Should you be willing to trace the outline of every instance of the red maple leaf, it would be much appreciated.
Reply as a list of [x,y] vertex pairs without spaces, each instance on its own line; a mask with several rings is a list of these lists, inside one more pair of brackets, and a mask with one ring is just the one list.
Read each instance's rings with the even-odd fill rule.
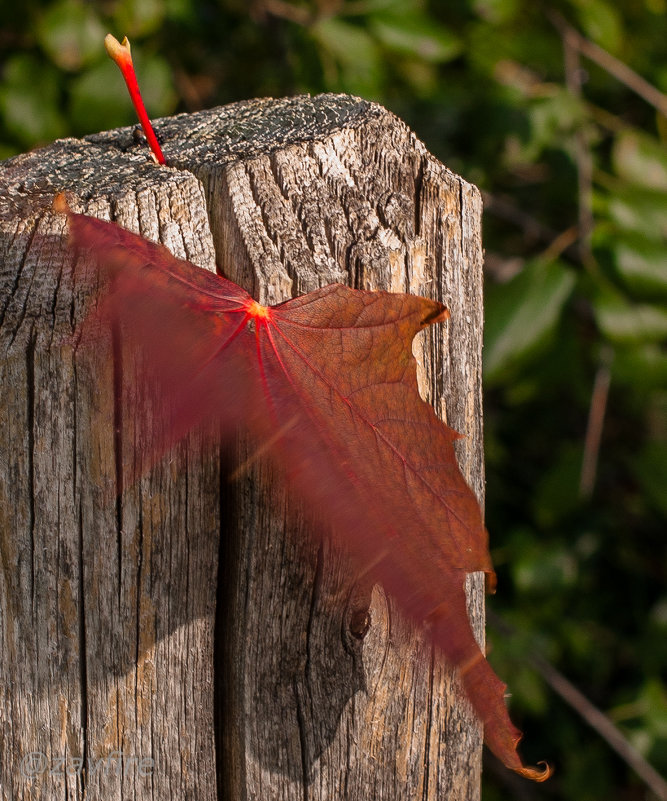
[[334,284],[273,307],[260,306],[246,291],[230,281],[172,256],[168,251],[110,223],[69,212],[69,226],[76,247],[91,250],[101,269],[112,276],[111,288],[102,301],[102,315],[120,323],[129,347],[145,352],[158,378],[153,391],[175,411],[168,435],[172,443],[200,420],[217,416],[228,431],[241,424],[283,464],[291,484],[338,532],[362,569],[377,578],[413,620],[428,627],[436,645],[459,670],[466,691],[484,726],[487,745],[509,768],[540,782],[551,772],[523,766],[515,748],[521,736],[508,717],[504,700],[505,685],[497,678],[476,643],[467,616],[464,586],[466,572],[481,570],[494,577],[479,505],[459,471],[452,443],[458,437],[419,396],[411,344],[416,332],[449,316],[443,304],[417,296],[355,290]]

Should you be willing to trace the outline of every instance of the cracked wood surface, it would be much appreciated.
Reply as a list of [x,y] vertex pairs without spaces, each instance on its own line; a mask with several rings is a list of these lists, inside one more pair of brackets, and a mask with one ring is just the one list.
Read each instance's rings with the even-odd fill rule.
[[[321,800],[479,799],[481,733],[450,672],[377,587],[366,586],[328,536],[309,537],[310,521],[278,487],[270,465],[253,460],[243,440],[233,452],[219,453],[211,437],[197,431],[119,497],[116,488],[149,435],[123,413],[133,392],[132,371],[114,337],[104,331],[94,357],[73,336],[95,282],[93,268],[67,251],[63,220],[49,211],[55,193],[66,190],[73,209],[116,221],[207,269],[218,268],[269,304],[334,281],[427,295],[445,301],[452,317],[416,345],[422,391],[448,423],[467,436],[456,445],[462,471],[481,500],[484,493],[481,430],[481,201],[477,190],[439,164],[401,121],[379,106],[345,95],[251,101],[156,122],[169,168],[156,167],[128,128],[57,143],[0,163],[0,792],[2,798]],[[469,578],[470,608],[477,634],[483,636],[483,582],[477,574]]]

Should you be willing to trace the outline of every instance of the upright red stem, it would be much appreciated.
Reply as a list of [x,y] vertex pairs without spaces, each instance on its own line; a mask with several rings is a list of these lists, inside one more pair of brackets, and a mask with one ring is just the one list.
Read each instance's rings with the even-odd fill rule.
[[152,152],[158,164],[164,165],[166,162],[147,114],[140,92],[131,56],[130,44],[126,36],[121,44],[109,33],[105,38],[105,47],[109,55],[118,66],[121,71],[129,92],[132,101]]

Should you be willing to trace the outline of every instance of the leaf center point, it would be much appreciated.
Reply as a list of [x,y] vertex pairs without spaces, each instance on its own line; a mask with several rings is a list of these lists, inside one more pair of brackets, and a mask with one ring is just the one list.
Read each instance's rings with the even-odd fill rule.
[[246,305],[246,311],[248,315],[254,319],[268,321],[271,316],[271,311],[270,307],[259,304],[256,300],[249,300]]

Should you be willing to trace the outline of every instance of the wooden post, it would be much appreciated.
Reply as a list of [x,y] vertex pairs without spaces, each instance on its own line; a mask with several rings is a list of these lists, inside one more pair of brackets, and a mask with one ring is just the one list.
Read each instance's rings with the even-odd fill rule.
[[[129,128],[54,144],[0,164],[0,778],[3,798],[275,800],[479,799],[481,732],[451,673],[421,634],[406,623],[379,587],[367,587],[329,540],[308,537],[306,520],[277,486],[268,465],[258,461],[230,478],[246,454],[243,440],[233,454],[219,454],[211,437],[197,431],[119,497],[118,482],[147,437],[126,414],[133,376],[110,335],[92,356],[73,336],[86,304],[83,276],[94,268],[73,260],[65,242],[64,220],[49,210],[55,193],[67,190],[74,209],[114,220],[209,270],[216,266],[268,304],[337,280],[359,287],[409,291],[445,300],[452,317],[416,345],[422,392],[447,422],[467,436],[457,444],[462,470],[481,501],[483,493],[480,366],[482,324],[480,198],[478,191],[435,160],[401,121],[375,104],[342,95],[247,102],[159,121],[156,126],[170,168],[155,167]],[[477,574],[469,579],[471,618],[483,638],[483,583]]]

